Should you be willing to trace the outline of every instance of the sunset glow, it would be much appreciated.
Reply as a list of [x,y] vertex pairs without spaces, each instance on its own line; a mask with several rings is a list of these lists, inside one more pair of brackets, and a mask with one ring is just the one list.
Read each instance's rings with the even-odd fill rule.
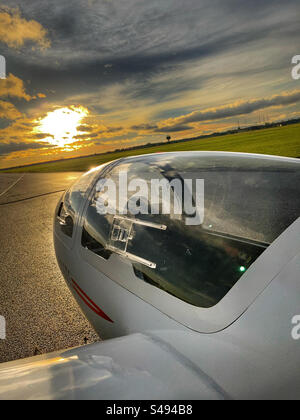
[[[171,145],[174,141],[221,133],[268,127],[287,121],[300,119],[299,26],[300,0],[288,0],[274,5],[274,0],[255,1],[217,0],[191,0],[189,7],[184,7],[182,1],[159,0],[150,2],[145,0],[118,1],[96,0],[64,2],[35,0],[4,2],[0,9],[0,55],[6,59],[6,79],[0,79],[0,169],[99,154],[147,145],[166,143]],[[296,156],[300,155],[297,144],[291,153]],[[248,147],[246,141],[239,143],[243,149]],[[224,141],[224,148],[230,148],[228,143]],[[289,153],[284,146],[282,153]],[[215,143],[210,147],[221,147]]]
[[44,133],[49,134],[44,140],[56,146],[63,147],[72,143],[76,140],[75,137],[81,132],[77,130],[82,121],[88,114],[88,110],[83,107],[77,107],[69,107],[57,109],[53,111],[47,113],[46,117],[39,120],[39,124],[36,131],[39,133]]

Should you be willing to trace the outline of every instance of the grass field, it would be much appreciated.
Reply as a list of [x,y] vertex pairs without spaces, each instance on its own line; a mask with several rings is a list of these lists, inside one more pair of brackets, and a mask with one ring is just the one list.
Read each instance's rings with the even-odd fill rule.
[[160,146],[153,146],[142,149],[105,154],[66,160],[7,170],[4,172],[56,172],[85,171],[100,164],[123,157],[157,152],[180,151],[221,151],[240,152],[264,154],[292,157],[300,157],[300,123],[294,125],[265,129],[256,131],[244,132],[217,137],[195,140],[179,143],[171,143]]

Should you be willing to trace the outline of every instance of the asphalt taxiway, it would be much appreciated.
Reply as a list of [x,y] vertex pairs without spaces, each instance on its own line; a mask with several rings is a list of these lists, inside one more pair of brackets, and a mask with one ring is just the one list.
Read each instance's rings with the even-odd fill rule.
[[80,173],[30,174],[10,174],[0,173],[0,315],[5,317],[6,323],[6,340],[0,340],[0,362],[8,361],[94,342],[100,339],[80,311],[65,283],[57,265],[53,246],[52,233],[53,214],[57,203],[64,190],[75,181]]

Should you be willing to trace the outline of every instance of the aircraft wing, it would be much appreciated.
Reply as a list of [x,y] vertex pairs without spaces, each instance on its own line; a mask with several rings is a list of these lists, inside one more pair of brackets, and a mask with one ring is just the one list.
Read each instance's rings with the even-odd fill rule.
[[67,399],[125,400],[162,399],[166,400],[203,399],[225,399],[226,395],[216,383],[190,361],[170,346],[151,335],[141,334],[127,336],[69,350],[2,364],[0,368],[0,399],[35,399]]

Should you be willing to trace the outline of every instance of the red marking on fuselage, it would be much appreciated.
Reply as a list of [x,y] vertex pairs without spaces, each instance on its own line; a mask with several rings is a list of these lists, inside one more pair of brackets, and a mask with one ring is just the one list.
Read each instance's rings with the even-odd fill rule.
[[95,304],[92,300],[80,287],[74,280],[75,279],[71,279],[73,288],[77,294],[89,308],[99,316],[108,321],[112,323],[114,322],[100,309],[98,305]]

